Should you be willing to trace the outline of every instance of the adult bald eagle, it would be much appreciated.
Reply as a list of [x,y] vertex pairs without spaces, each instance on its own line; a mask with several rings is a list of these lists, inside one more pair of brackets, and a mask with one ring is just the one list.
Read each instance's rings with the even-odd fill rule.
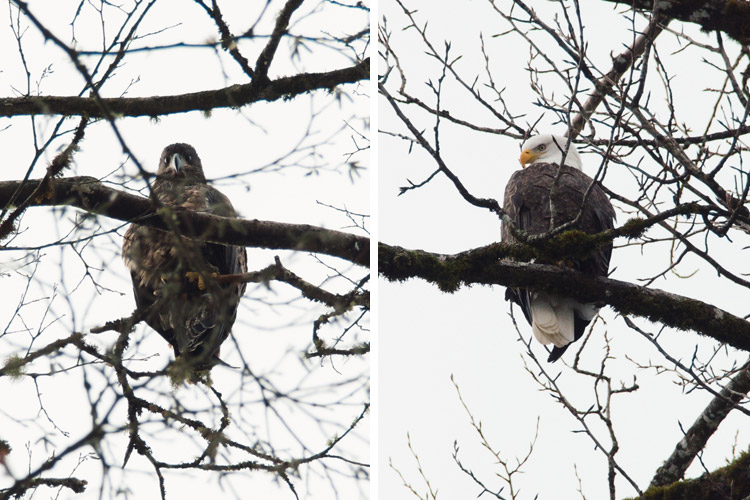
[[[242,247],[208,243],[132,223],[125,234],[123,244],[123,258],[131,273],[137,307],[146,314],[145,321],[173,347],[175,356],[187,361],[192,371],[206,370],[220,362],[218,355],[221,343],[227,338],[235,320],[240,299],[246,288],[246,283],[222,284],[215,279],[216,275],[243,273],[247,271],[246,249]],[[152,196],[158,205],[214,214],[229,217],[236,217],[236,213],[227,197],[207,183],[200,159],[192,146],[182,143],[168,145],[162,152],[156,178],[152,185]]]
[[[596,182],[581,171],[582,163],[578,152],[573,143],[566,151],[567,139],[561,136],[539,135],[529,139],[523,144],[520,160],[524,168],[515,172],[506,186],[504,197],[504,209],[517,226],[530,235],[542,234],[551,230],[552,206],[555,212],[554,226],[556,227],[580,217],[570,229],[577,229],[592,234],[613,228],[615,212],[607,196]],[[594,304],[583,304],[569,297],[559,296],[543,291],[528,291],[524,289],[509,288],[506,292],[506,300],[511,300],[520,306],[526,319],[531,324],[534,337],[543,344],[554,344],[547,362],[553,362],[560,358],[570,344],[580,338],[588,325],[600,309]],[[607,276],[612,248],[611,243],[600,248],[583,261],[573,262],[574,267],[582,272],[597,276]],[[507,225],[503,224],[502,241],[515,242]],[[554,197],[549,197],[557,177],[558,181]]]

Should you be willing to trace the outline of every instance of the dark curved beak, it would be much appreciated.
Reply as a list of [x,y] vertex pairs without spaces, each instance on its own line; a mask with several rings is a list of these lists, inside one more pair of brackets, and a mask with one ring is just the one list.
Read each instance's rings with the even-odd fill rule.
[[175,153],[172,157],[171,161],[170,162],[171,166],[178,172],[186,165],[185,161],[179,153]]

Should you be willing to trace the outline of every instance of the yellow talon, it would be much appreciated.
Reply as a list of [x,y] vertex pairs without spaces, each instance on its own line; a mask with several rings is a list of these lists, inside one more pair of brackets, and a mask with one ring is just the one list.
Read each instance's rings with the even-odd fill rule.
[[[201,274],[197,272],[190,271],[185,273],[186,278],[192,283],[197,281],[198,286],[199,290],[205,290],[206,286],[205,282]],[[215,273],[210,273],[211,277],[217,278],[220,274],[213,272]]]
[[198,287],[201,291],[205,289],[205,283],[200,273],[191,271],[185,273],[186,278],[192,283],[196,282],[197,280]]

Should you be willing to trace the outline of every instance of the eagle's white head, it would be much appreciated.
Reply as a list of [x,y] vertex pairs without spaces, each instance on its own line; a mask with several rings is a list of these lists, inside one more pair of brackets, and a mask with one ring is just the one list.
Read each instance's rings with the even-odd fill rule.
[[[520,157],[520,161],[523,167],[529,166],[538,163],[544,163],[561,164],[563,160],[563,155],[567,142],[567,138],[555,135],[546,134],[530,137],[522,146],[522,152]],[[578,170],[582,170],[582,162],[575,144],[571,143],[565,157],[564,164]]]

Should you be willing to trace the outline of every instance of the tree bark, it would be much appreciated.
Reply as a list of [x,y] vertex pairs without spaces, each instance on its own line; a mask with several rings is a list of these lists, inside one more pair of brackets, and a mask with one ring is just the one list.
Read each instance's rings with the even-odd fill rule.
[[380,243],[378,249],[379,273],[392,282],[418,277],[435,284],[443,291],[454,292],[462,286],[474,284],[499,285],[545,291],[572,297],[584,303],[606,304],[622,314],[635,315],[682,330],[693,330],[744,351],[750,351],[750,322],[705,302],[655,289],[607,278],[593,277],[579,272],[550,265],[516,262],[506,259],[511,255],[518,255],[518,246],[499,243],[453,255],[436,254],[420,250],[409,250]]
[[698,478],[675,483],[669,486],[651,487],[640,496],[637,500],[735,500],[746,499],[750,494],[750,453],[744,452],[727,466],[704,474]]
[[[273,249],[284,249],[319,253],[339,257],[364,267],[369,267],[369,238],[308,225],[282,223],[267,221],[227,218],[204,213],[181,210],[156,210],[151,201],[147,198],[116,190],[104,185],[95,178],[82,176],[59,179],[53,179],[49,187],[31,201],[30,206],[61,205],[73,206],[92,213],[120,220],[149,226],[165,230],[177,230],[182,235],[216,243]],[[35,191],[41,180],[0,182],[0,206],[7,206],[28,199]]]
[[716,30],[723,32],[741,44],[746,44],[750,42],[750,2],[743,0],[661,0],[657,2],[650,0],[604,0],[606,1],[625,5],[637,9],[656,13],[685,22],[699,24],[703,30],[708,32]]
[[225,88],[178,95],[134,98],[101,98],[102,106],[92,97],[64,96],[29,96],[0,99],[0,116],[4,117],[39,114],[72,116],[77,115],[93,118],[105,118],[109,116],[108,112],[116,116],[148,116],[153,117],[191,111],[208,111],[213,109],[230,107],[237,108],[259,101],[274,101],[279,99],[292,97],[315,90],[330,89],[342,84],[358,82],[369,78],[370,59],[366,58],[354,66],[325,73],[306,73],[264,82],[233,85]]

